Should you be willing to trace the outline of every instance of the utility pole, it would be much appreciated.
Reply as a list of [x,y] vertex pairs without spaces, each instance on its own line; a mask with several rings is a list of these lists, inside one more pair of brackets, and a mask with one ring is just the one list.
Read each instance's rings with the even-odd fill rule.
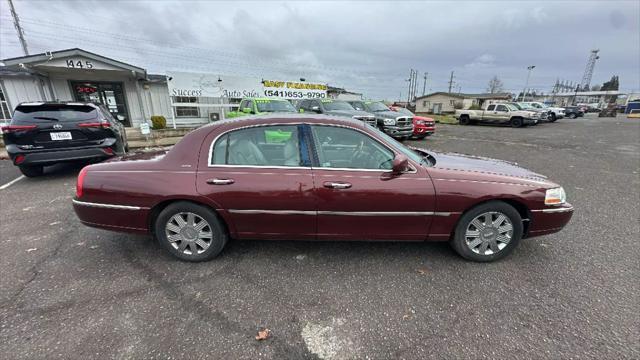
[[451,93],[453,84],[454,75],[454,71],[451,71],[450,80],[449,82],[448,93]]
[[407,103],[407,107],[410,102],[411,97],[411,93],[413,78],[413,69],[410,69],[410,75],[409,79],[405,80],[409,82],[408,94]]
[[26,41],[24,37],[24,34],[20,24],[19,19],[14,7],[12,0],[8,0],[10,8],[10,11],[12,15],[15,28],[25,56],[29,55],[29,54]]
[[416,97],[417,89],[418,75],[418,71],[416,70],[415,69],[414,74],[413,89],[411,98],[413,101]]
[[525,97],[531,73],[531,72],[535,67],[535,65],[532,65],[527,67],[528,71],[528,74],[526,80],[525,87],[524,87],[521,101],[525,101]]
[[426,86],[428,74],[428,72],[425,72],[424,77],[423,87],[422,96],[424,96],[426,91]]

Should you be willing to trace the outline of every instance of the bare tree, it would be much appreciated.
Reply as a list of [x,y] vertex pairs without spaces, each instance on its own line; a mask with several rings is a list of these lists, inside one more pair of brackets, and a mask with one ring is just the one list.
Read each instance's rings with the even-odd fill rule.
[[493,94],[496,93],[500,93],[504,91],[504,85],[502,81],[496,76],[498,75],[494,75],[494,77],[489,81],[486,92]]

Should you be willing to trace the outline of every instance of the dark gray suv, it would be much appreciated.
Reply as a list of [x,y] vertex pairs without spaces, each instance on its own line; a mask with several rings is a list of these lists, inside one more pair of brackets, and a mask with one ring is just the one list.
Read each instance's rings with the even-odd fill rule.
[[366,112],[354,109],[348,102],[340,100],[328,99],[306,99],[300,101],[297,105],[299,110],[302,110],[307,113],[315,113],[340,116],[348,117],[360,120],[370,125],[375,127],[376,125],[375,117]]

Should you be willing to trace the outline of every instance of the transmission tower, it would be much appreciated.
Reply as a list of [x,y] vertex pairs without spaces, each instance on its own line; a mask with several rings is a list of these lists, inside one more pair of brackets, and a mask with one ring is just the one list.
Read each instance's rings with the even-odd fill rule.
[[596,61],[599,59],[598,52],[599,54],[599,49],[595,49],[591,51],[580,86],[583,90],[587,90],[590,88],[590,84],[592,77]]

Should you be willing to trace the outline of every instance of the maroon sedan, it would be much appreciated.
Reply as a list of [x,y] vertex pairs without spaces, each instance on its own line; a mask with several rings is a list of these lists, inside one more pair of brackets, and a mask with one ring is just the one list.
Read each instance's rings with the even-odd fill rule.
[[220,253],[229,239],[354,240],[450,241],[454,249],[465,258],[477,261],[492,261],[503,257],[512,251],[522,238],[554,233],[562,229],[572,217],[573,207],[566,202],[564,190],[543,176],[504,161],[407,148],[376,129],[359,121],[314,115],[292,115],[276,114],[214,123],[192,131],[168,152],[131,156],[85,167],[79,174],[73,206],[78,217],[86,225],[105,229],[154,235],[169,252],[183,260],[198,261],[211,259]]

